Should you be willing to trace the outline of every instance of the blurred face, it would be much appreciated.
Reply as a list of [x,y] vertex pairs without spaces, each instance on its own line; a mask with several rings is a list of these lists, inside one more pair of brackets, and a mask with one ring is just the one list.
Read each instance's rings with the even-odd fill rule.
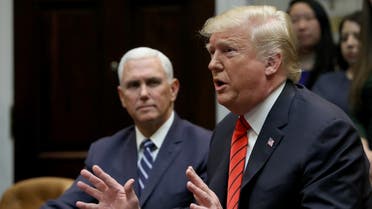
[[313,51],[315,46],[320,40],[321,35],[321,31],[319,23],[316,17],[314,12],[308,4],[300,2],[293,4],[290,10],[289,14],[292,20],[294,30],[297,36],[300,49],[300,51]]
[[118,92],[121,100],[122,106],[127,109],[128,113],[133,119],[136,125],[141,127],[147,124],[155,124],[160,127],[169,117],[173,109],[173,104],[177,96],[179,85],[178,81],[175,78],[170,84],[158,58],[152,57],[150,58],[136,59],[130,60],[126,62],[121,80],[121,84],[118,88]]
[[359,42],[360,26],[355,22],[348,20],[346,20],[343,25],[342,28],[340,36],[341,44],[341,49],[342,55],[349,65],[352,65],[356,63],[358,57],[359,49]]
[[247,112],[265,98],[267,94],[265,84],[266,84],[265,71],[265,64],[256,57],[256,53],[248,37],[247,27],[236,27],[223,32],[214,33],[210,38],[207,48],[211,56],[211,60],[208,67],[212,74],[213,80],[218,102],[226,107],[231,111],[237,114],[243,114]]

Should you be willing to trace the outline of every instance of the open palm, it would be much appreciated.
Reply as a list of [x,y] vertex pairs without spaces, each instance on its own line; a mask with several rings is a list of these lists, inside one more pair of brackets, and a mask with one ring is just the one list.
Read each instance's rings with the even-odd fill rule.
[[81,175],[89,181],[93,186],[87,184],[81,181],[78,182],[77,185],[80,189],[98,200],[98,203],[87,203],[79,201],[76,204],[77,207],[81,209],[139,209],[139,202],[137,197],[133,189],[134,179],[129,180],[122,186],[114,179],[109,175],[102,170],[99,166],[96,165],[92,167],[93,173],[92,173],[85,169],[81,170]]

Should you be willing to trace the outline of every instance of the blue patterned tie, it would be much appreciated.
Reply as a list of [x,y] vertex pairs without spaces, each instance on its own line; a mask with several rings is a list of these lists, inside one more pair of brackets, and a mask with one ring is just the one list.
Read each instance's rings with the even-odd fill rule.
[[139,176],[138,181],[140,188],[140,190],[143,190],[149,177],[150,170],[152,169],[153,164],[154,160],[152,155],[152,151],[155,150],[156,146],[155,145],[150,139],[146,139],[146,140],[142,142],[140,147],[143,147],[143,155],[138,164],[138,174]]

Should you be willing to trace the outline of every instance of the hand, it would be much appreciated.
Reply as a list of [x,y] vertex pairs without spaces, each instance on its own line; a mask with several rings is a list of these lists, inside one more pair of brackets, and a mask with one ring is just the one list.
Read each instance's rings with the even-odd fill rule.
[[85,169],[81,170],[81,175],[94,185],[92,186],[80,181],[76,184],[79,188],[99,201],[98,204],[94,203],[88,203],[80,201],[76,201],[76,206],[81,209],[139,209],[139,202],[133,188],[134,183],[134,179],[129,179],[123,186],[119,184],[116,180],[106,173],[98,166],[94,165],[92,169],[94,174]]
[[194,197],[199,205],[193,203],[190,205],[190,209],[206,209],[204,208],[213,209],[222,209],[222,207],[217,196],[216,195],[203,181],[196,173],[192,167],[188,167],[186,171],[186,175],[189,180],[187,183],[187,187],[189,191],[193,193]]
[[370,167],[369,173],[369,177],[371,185],[372,185],[372,150],[369,149],[369,145],[367,139],[363,138],[362,139],[362,143],[364,151],[369,161]]

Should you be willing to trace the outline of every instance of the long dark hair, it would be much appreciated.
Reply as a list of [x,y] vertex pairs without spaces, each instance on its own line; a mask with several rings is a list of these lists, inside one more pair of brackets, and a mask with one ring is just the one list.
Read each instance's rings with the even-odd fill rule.
[[329,18],[325,10],[322,5],[318,2],[314,0],[292,0],[289,4],[287,12],[289,13],[293,5],[300,2],[305,3],[314,11],[316,18],[319,23],[321,31],[321,37],[315,48],[315,55],[316,53],[315,62],[312,71],[308,80],[306,84],[307,87],[311,88],[314,83],[320,74],[331,71],[334,71],[335,61],[335,56],[336,46],[335,46],[331,29]]
[[372,40],[371,36],[372,32],[372,6],[369,0],[364,0],[362,10],[362,16],[363,20],[361,30],[361,45],[359,57],[356,68],[354,73],[354,77],[352,81],[350,93],[351,106],[355,112],[361,104],[361,95],[362,89],[365,84],[367,80],[372,74]]

